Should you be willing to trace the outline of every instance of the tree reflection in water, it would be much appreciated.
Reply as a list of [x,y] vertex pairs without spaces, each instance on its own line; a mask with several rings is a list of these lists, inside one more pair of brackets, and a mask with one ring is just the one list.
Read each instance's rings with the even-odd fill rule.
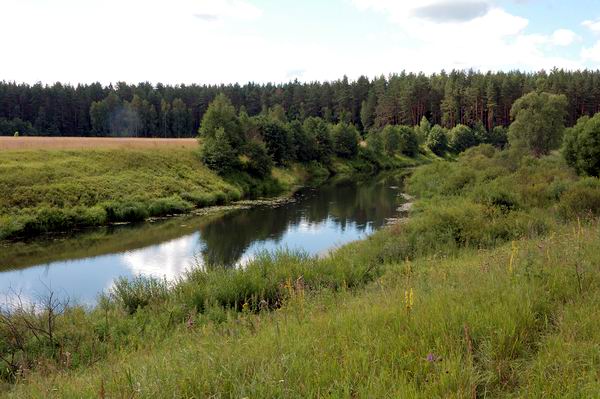
[[236,265],[252,245],[258,242],[271,241],[288,246],[301,246],[300,243],[281,242],[285,233],[300,226],[314,226],[326,223],[332,224],[343,232],[350,223],[359,232],[364,233],[384,225],[388,217],[394,215],[397,204],[396,198],[400,191],[389,188],[399,183],[397,178],[385,177],[377,180],[339,180],[317,189],[304,189],[296,194],[294,202],[274,207],[264,206],[234,212],[200,226],[202,248],[201,253],[202,261],[205,266],[213,266],[217,265],[230,266]]

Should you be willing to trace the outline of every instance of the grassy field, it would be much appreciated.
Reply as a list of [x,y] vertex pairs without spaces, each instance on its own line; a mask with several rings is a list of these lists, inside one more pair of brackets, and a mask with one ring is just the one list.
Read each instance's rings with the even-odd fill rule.
[[402,157],[374,159],[357,158],[348,160],[335,159],[326,168],[319,164],[293,164],[283,168],[274,168],[269,177],[258,179],[242,171],[232,172],[224,177],[205,167],[200,160],[198,142],[194,139],[63,138],[0,137],[0,148],[14,148],[0,153],[0,240],[35,236],[47,232],[56,232],[120,222],[134,222],[153,217],[185,213],[195,208],[226,204],[244,198],[250,199],[280,194],[312,178],[325,178],[330,175],[371,171],[377,168],[398,168],[429,161],[424,155],[416,159]]
[[220,204],[243,197],[241,191],[202,165],[195,151],[187,149],[148,150],[112,149],[92,150],[49,150],[9,151],[0,153],[0,191],[4,194],[0,198],[0,238],[4,238],[104,224],[110,222],[142,220],[146,217],[185,212],[196,206]]
[[[408,190],[418,198],[409,220],[342,248],[325,259],[284,252],[260,257],[243,269],[196,270],[172,286],[158,280],[124,281],[92,311],[71,307],[58,314],[25,310],[4,314],[4,347],[0,347],[3,358],[15,360],[3,373],[7,397],[406,397],[594,397],[599,390],[600,338],[598,307],[600,303],[600,182],[595,178],[578,178],[558,156],[518,159],[485,146],[467,151],[455,162],[442,161],[418,168],[408,181]],[[50,314],[54,327],[52,338],[38,338],[25,327],[12,329],[5,327],[35,325],[44,331]]]
[[198,143],[197,139],[172,139],[150,138],[134,138],[124,137],[120,138],[108,137],[12,137],[0,136],[0,151],[11,151],[34,150],[40,149],[49,150],[101,149],[159,149],[168,148],[172,149],[183,148],[193,149],[197,147]]
[[0,153],[0,239],[13,238],[101,225],[109,223],[139,221],[150,217],[189,212],[194,208],[225,204],[240,199],[280,193],[298,184],[311,173],[301,166],[276,170],[270,178],[257,180],[243,174],[223,178],[204,166],[199,159],[196,142],[194,149],[165,148],[157,149],[113,149],[40,150],[6,151]]

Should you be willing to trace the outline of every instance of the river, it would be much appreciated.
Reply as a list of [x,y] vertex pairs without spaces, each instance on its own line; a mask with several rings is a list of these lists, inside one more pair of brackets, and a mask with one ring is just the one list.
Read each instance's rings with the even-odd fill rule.
[[297,192],[289,202],[217,212],[202,216],[183,216],[133,225],[112,226],[75,233],[49,236],[29,241],[5,243],[0,246],[0,303],[11,303],[18,299],[25,302],[35,302],[52,292],[59,297],[84,305],[94,305],[99,293],[106,292],[118,277],[152,276],[174,280],[182,276],[190,267],[241,267],[261,251],[283,249],[303,251],[315,255],[321,255],[340,245],[363,238],[385,224],[389,218],[396,217],[401,200],[400,179],[389,175],[380,175],[359,180],[335,179],[315,188],[305,188]]

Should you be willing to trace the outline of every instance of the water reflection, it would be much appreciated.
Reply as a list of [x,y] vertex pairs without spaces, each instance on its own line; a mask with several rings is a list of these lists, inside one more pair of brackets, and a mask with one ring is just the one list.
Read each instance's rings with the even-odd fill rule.
[[396,182],[387,176],[363,181],[337,181],[315,189],[304,189],[295,196],[295,201],[274,207],[264,206],[217,215],[173,219],[158,223],[96,230],[73,237],[26,243],[13,243],[0,249],[0,293],[15,291],[21,292],[24,298],[32,298],[51,289],[61,296],[68,296],[82,303],[93,303],[98,293],[109,288],[118,276],[149,275],[174,280],[187,269],[197,264],[205,266],[224,265],[231,267],[248,262],[257,252],[285,247],[304,250],[312,254],[319,254],[331,248],[365,236],[384,224],[387,218],[394,216],[397,206],[398,190],[391,188]]

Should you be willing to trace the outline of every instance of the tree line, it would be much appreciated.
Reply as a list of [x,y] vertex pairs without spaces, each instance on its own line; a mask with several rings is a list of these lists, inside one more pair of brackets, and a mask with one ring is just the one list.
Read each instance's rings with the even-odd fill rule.
[[284,84],[170,85],[143,83],[134,85],[121,82],[103,87],[100,83],[72,85],[57,83],[52,85],[0,82],[0,135],[12,135],[17,131],[24,135],[78,136],[191,137],[195,137],[209,105],[221,92],[227,96],[236,110],[251,116],[264,115],[275,106],[281,107],[287,119],[303,121],[312,117],[319,117],[329,123],[343,122],[356,126],[361,133],[390,125],[418,125],[424,116],[431,124],[451,129],[459,125],[474,127],[481,126],[488,132],[499,126],[507,127],[511,121],[510,110],[517,99],[532,91],[542,91],[554,94],[563,94],[566,98],[566,124],[572,127],[581,116],[591,116],[600,111],[600,70],[567,71],[554,69],[549,72],[524,73],[519,71],[501,72],[451,71],[429,75],[404,72],[370,79],[362,76],[352,82],[346,77],[332,82],[289,82]]

